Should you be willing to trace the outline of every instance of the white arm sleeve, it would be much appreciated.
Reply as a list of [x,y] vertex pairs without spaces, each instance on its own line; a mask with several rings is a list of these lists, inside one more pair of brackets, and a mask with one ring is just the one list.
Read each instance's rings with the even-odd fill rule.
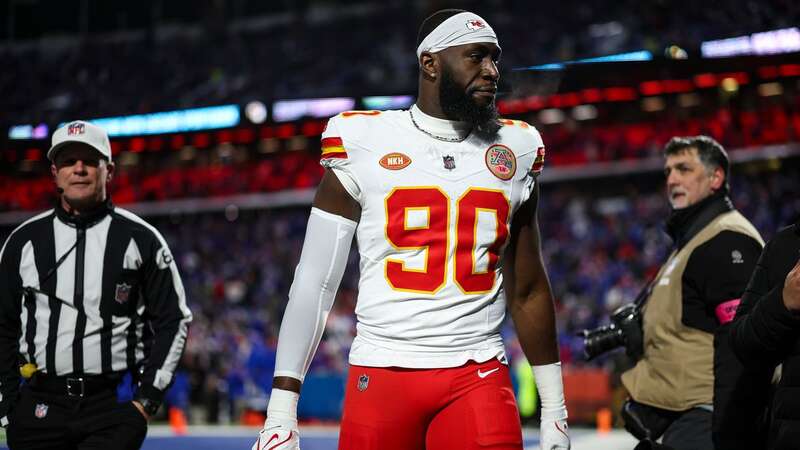
[[559,420],[568,418],[565,402],[563,387],[563,381],[561,367],[561,362],[544,365],[539,365],[531,366],[541,401],[541,415],[542,421],[549,420]]
[[312,207],[300,259],[289,294],[289,300],[281,325],[277,350],[275,376],[285,376],[303,380],[322,336],[326,320],[342,278],[357,224],[353,221]]

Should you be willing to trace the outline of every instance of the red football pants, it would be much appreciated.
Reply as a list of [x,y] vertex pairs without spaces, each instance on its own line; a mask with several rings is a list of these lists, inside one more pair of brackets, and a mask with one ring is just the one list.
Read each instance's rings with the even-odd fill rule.
[[494,359],[483,363],[470,362],[458,368],[428,369],[379,368],[357,366],[350,366],[338,450],[522,450],[522,437],[520,421],[507,366]]

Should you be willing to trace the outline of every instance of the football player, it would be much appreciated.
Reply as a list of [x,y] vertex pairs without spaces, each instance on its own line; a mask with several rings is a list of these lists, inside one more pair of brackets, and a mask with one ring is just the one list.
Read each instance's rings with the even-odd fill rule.
[[543,167],[544,146],[537,130],[524,122],[498,119],[495,103],[501,50],[494,30],[478,15],[462,10],[442,10],[427,18],[421,26],[417,54],[420,67],[418,102],[407,111],[348,111],[331,119],[322,137],[322,163],[327,169],[313,203],[303,248],[280,331],[274,382],[265,424],[254,450],[299,449],[296,409],[302,382],[324,330],[324,324],[342,276],[354,234],[357,238],[361,261],[356,336],[351,348],[339,450],[522,449],[522,434],[500,330],[507,309],[510,313],[524,351],[532,365],[542,402],[541,449],[570,449],[556,336],[552,293],[541,256],[537,218],[538,176]]

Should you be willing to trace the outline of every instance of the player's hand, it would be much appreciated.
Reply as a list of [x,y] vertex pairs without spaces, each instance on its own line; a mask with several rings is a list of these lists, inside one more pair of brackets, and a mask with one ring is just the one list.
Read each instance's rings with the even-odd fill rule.
[[133,399],[132,403],[133,405],[145,419],[147,421],[149,421],[150,417],[145,411],[144,408],[141,403]]
[[289,429],[279,426],[272,426],[266,427],[260,431],[258,439],[254,444],[251,450],[299,450],[299,432],[295,429]]
[[567,421],[564,419],[551,420],[543,419],[540,425],[540,450],[570,450],[571,446],[568,431]]
[[796,312],[800,311],[800,260],[798,260],[793,269],[788,273],[786,277],[782,294],[783,294],[783,302],[787,309]]

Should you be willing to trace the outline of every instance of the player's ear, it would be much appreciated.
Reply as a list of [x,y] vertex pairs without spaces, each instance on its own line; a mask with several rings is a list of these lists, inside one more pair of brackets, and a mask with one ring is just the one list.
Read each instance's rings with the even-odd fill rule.
[[437,79],[439,70],[439,62],[437,57],[433,54],[429,52],[422,52],[419,59],[420,69],[423,76],[428,79],[433,80]]

